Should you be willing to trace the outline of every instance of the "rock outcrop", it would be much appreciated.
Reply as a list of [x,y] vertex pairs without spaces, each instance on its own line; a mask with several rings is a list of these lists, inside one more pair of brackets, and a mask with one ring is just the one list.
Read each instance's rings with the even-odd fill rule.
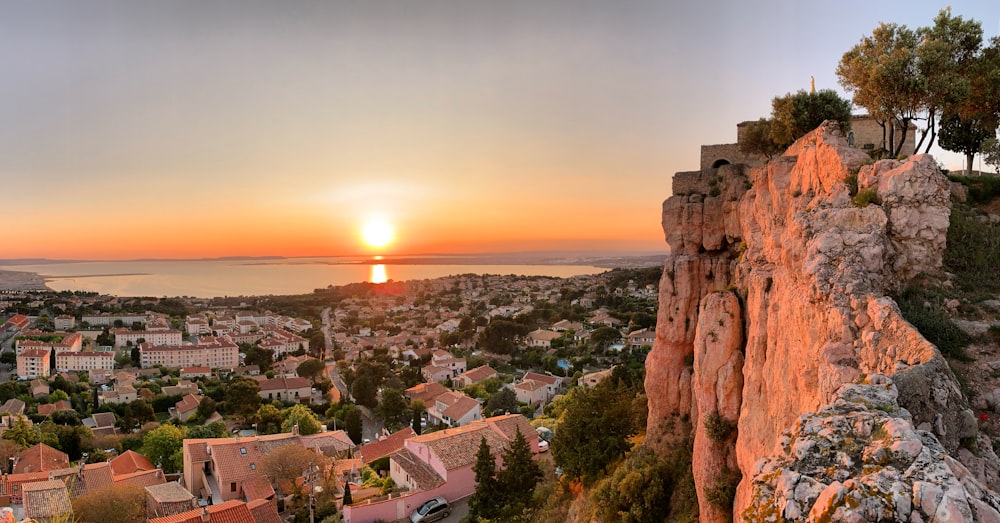
[[[706,508],[705,495],[728,468],[736,467],[743,476],[735,502],[736,515],[754,503],[750,485],[760,460],[780,450],[781,435],[807,413],[818,412],[834,403],[843,386],[869,374],[892,376],[910,423],[933,433],[943,448],[951,452],[977,436],[977,423],[941,353],[905,320],[890,295],[919,276],[940,270],[950,212],[950,186],[930,156],[918,155],[907,160],[871,162],[866,153],[848,145],[835,124],[827,123],[798,141],[782,156],[755,170],[734,166],[675,175],[672,196],[663,205],[663,227],[670,250],[661,279],[656,341],[647,361],[646,391],[650,403],[646,443],[656,449],[662,442],[683,436],[674,418],[689,418],[695,428],[694,469],[703,522],[728,520],[732,514],[717,507]],[[706,425],[721,420],[736,423],[734,434],[708,442]]]

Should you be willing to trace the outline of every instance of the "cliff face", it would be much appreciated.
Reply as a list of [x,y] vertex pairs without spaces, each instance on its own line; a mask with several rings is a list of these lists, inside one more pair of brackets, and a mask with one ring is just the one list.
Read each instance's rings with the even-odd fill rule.
[[[781,452],[781,435],[805,415],[831,406],[844,386],[872,374],[886,375],[899,391],[905,419],[951,452],[977,435],[977,423],[941,353],[901,317],[897,305],[887,294],[940,267],[950,212],[949,185],[930,156],[917,155],[904,162],[882,161],[872,164],[866,153],[849,146],[834,124],[824,124],[763,168],[748,171],[738,166],[675,175],[672,196],[663,205],[663,227],[670,250],[661,279],[656,341],[647,361],[646,389],[649,400],[648,444],[655,448],[664,441],[683,436],[674,418],[690,417],[695,431],[693,457],[702,521],[728,521],[755,503],[753,484],[762,459]],[[738,478],[742,473],[733,513],[710,502],[710,491]],[[878,204],[855,205],[847,179],[855,175],[860,191]],[[728,421],[737,425],[734,433],[719,433]],[[798,507],[804,519],[810,507]],[[979,463],[975,470],[993,470]]]

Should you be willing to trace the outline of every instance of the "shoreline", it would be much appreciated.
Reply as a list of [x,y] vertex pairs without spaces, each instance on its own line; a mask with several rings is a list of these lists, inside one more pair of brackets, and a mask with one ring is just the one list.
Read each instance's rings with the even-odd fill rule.
[[43,276],[33,272],[0,270],[0,292],[6,291],[10,292],[27,291],[54,291],[47,284],[47,279]]

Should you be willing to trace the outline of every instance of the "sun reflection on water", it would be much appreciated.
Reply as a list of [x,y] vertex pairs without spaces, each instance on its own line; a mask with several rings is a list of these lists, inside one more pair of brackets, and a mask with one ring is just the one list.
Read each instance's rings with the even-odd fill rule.
[[372,264],[371,267],[371,272],[369,280],[372,283],[386,283],[388,280],[387,275],[386,268],[384,264]]

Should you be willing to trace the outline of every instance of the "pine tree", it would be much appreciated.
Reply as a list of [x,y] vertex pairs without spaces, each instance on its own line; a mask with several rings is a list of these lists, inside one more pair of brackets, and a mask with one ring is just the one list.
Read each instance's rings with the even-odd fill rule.
[[342,502],[343,506],[348,506],[353,503],[351,491],[350,484],[349,482],[345,481],[344,488],[344,493]]
[[508,506],[518,513],[530,502],[536,485],[542,476],[542,471],[538,465],[533,459],[531,448],[518,428],[512,442],[502,453],[504,467],[497,475],[498,490],[502,493]]
[[476,517],[487,519],[495,517],[503,505],[503,495],[498,489],[495,459],[485,438],[481,438],[481,442],[476,455],[476,460],[473,466],[476,482],[476,488],[469,502],[470,514]]

